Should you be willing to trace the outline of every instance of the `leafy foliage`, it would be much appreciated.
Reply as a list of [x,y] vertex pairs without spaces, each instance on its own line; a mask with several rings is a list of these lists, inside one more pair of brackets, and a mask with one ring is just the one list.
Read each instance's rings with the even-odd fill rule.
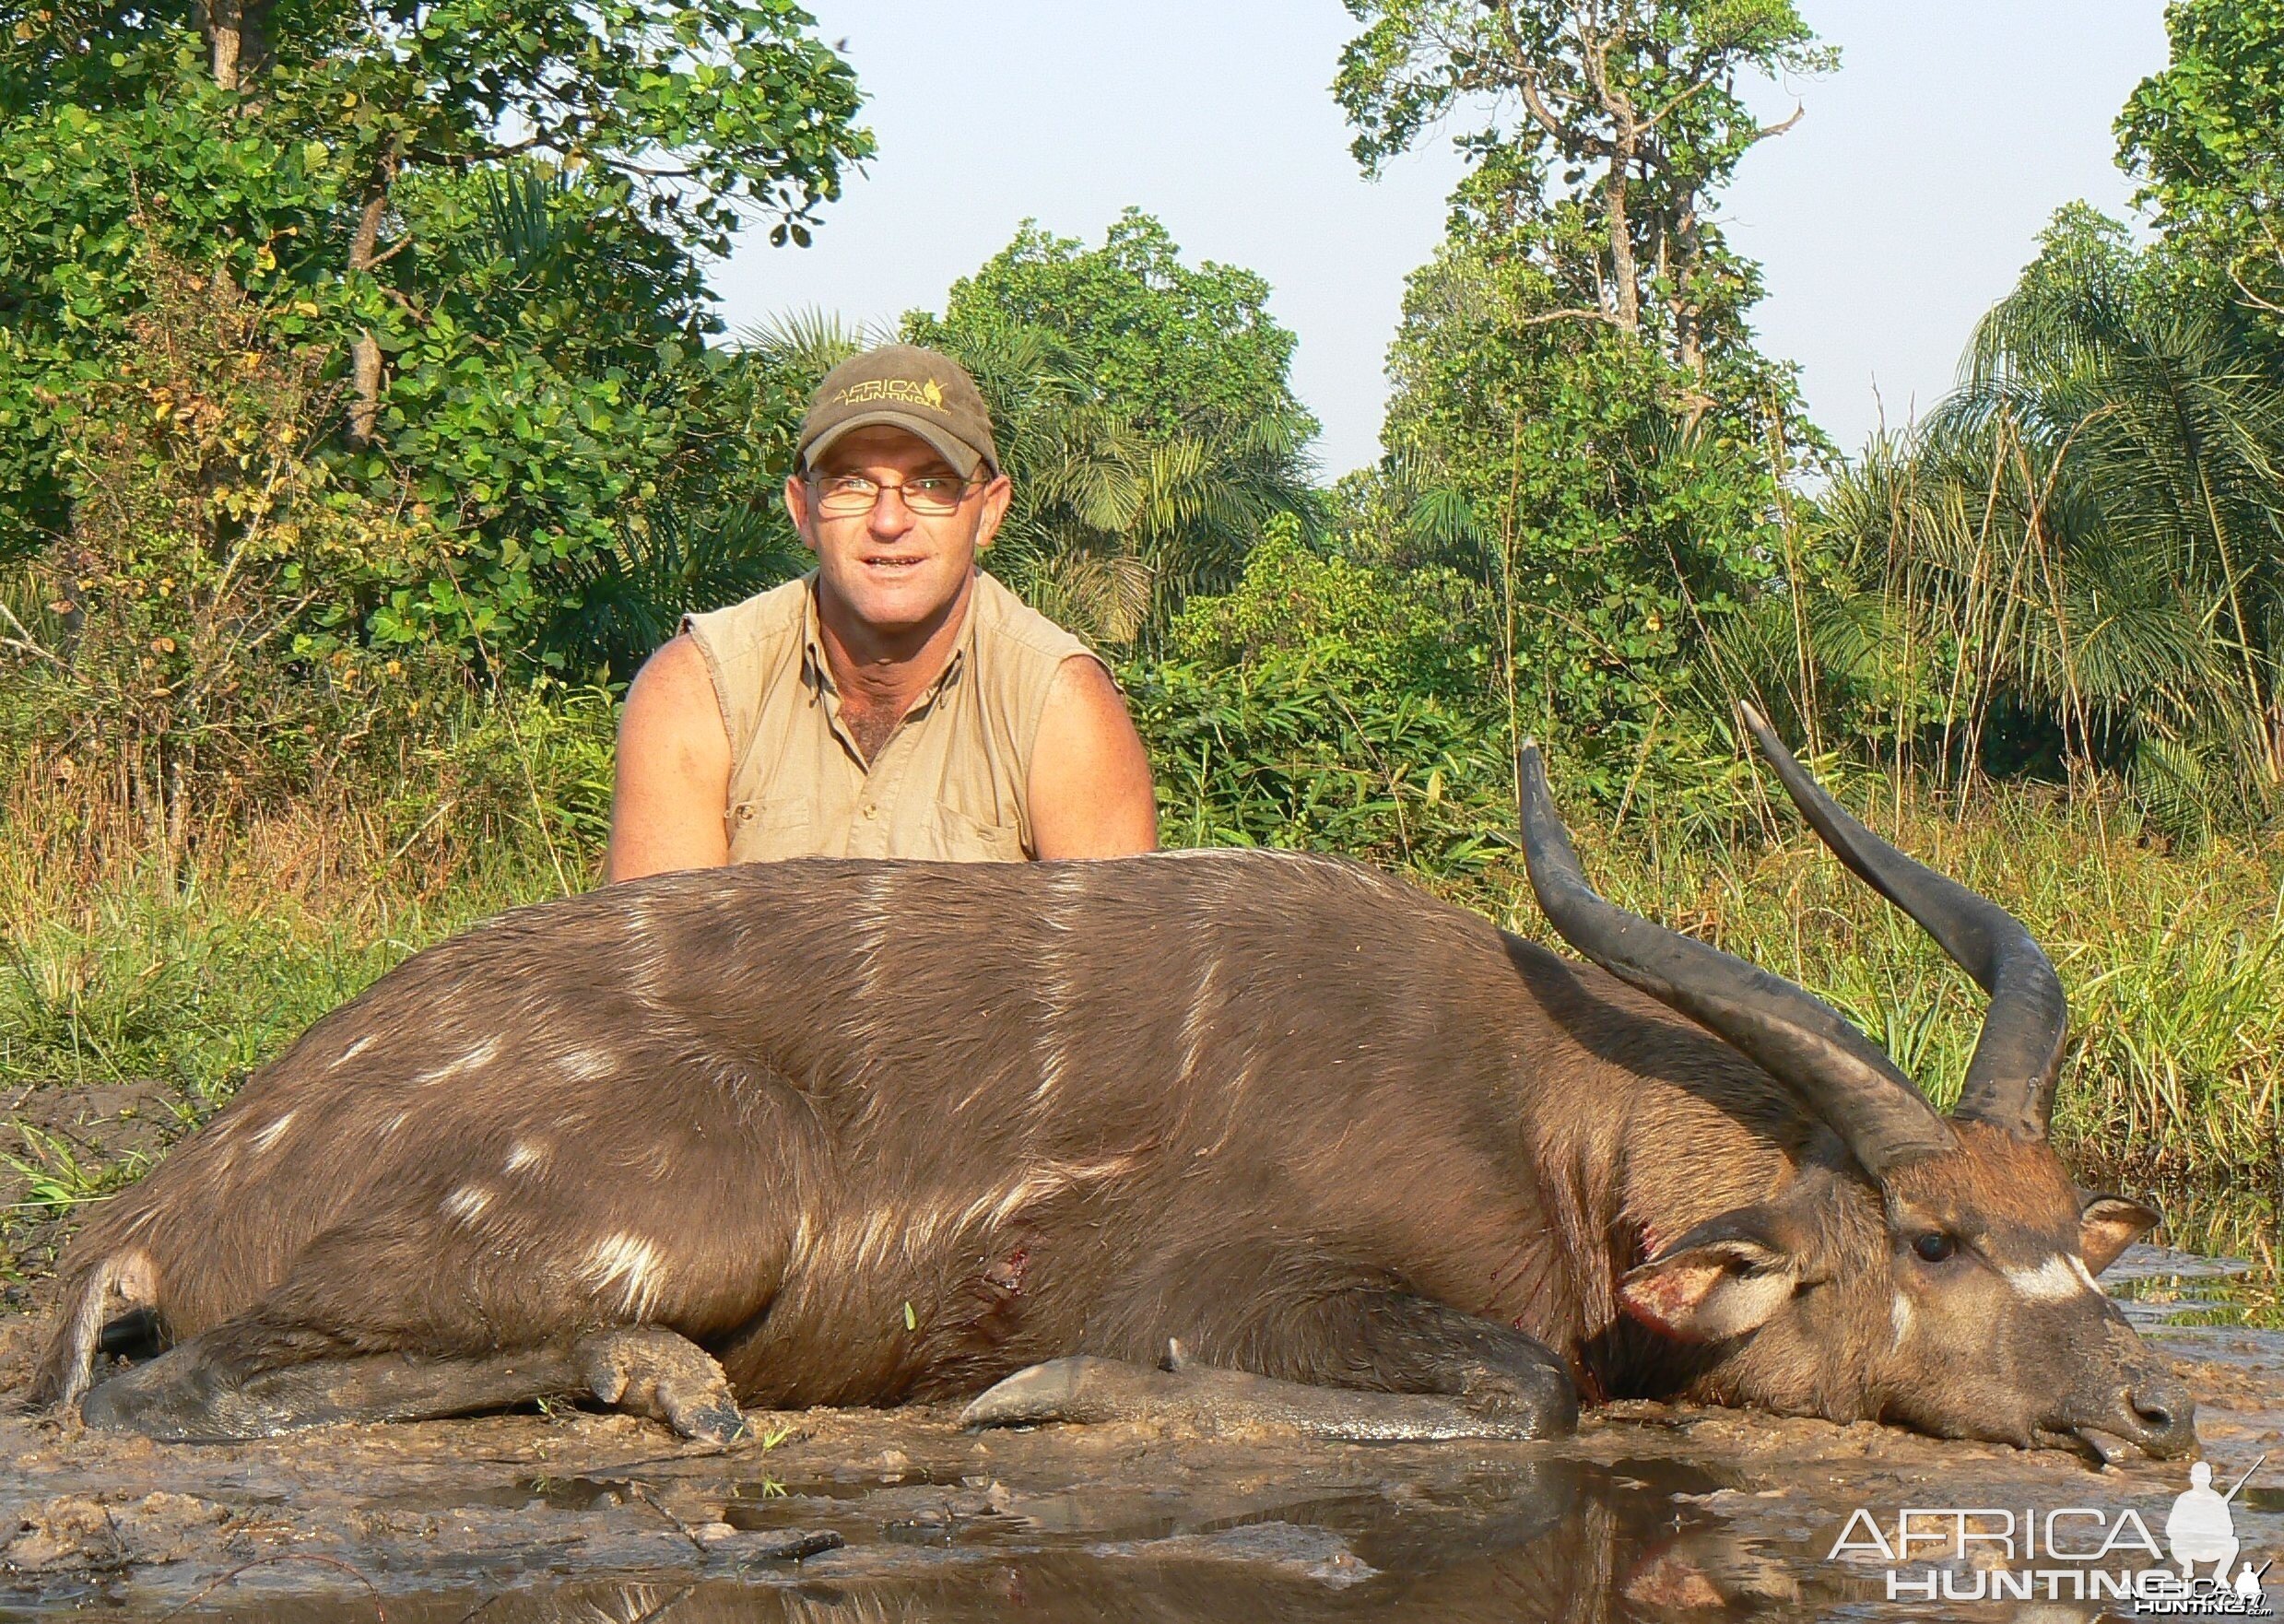
[[1457,145],[1467,161],[1443,245],[1411,279],[1388,367],[1393,384],[1379,468],[1345,485],[1344,546],[1385,568],[1445,567],[1480,587],[1473,630],[1509,745],[1527,731],[1561,737],[1577,754],[1577,780],[1616,803],[1651,779],[1704,779],[1741,676],[1725,653],[1749,610],[1814,567],[1787,480],[1826,449],[1799,416],[1790,371],[1755,351],[1743,315],[1759,292],[1758,269],[1727,250],[1711,212],[1748,151],[1791,124],[1761,124],[1742,97],[1747,76],[1817,72],[1831,63],[1786,0],[1348,0],[1362,30],[1346,48],[1335,91],[1355,130],[1354,154],[1372,171],[1448,120],[1463,120]]
[[567,592],[595,574],[642,506],[725,483],[744,464],[736,391],[714,389],[726,366],[703,342],[715,327],[695,255],[722,250],[741,217],[776,217],[781,240],[801,240],[846,165],[869,152],[851,75],[794,5],[615,0],[569,15],[523,0],[347,6],[336,0],[220,0],[127,10],[71,5],[23,14],[0,47],[0,173],[9,182],[0,237],[0,557],[39,553],[70,534],[80,488],[59,461],[64,437],[156,298],[151,265],[229,283],[265,313],[273,345],[305,350],[314,373],[340,388],[338,430],[310,443],[328,479],[416,516],[440,536],[433,570],[365,581],[337,630],[394,647],[437,642],[494,664],[527,656],[571,667],[591,651],[548,644]]
[[950,289],[939,328],[951,335],[1010,325],[1040,329],[1058,339],[1095,395],[1113,404],[1152,439],[1191,432],[1221,434],[1265,418],[1284,418],[1296,444],[1312,440],[1318,426],[1291,393],[1288,374],[1296,339],[1266,312],[1269,285],[1254,272],[1208,262],[1188,266],[1163,224],[1130,206],[1108,229],[1101,247],[1090,250],[1076,239],[1056,238],[1028,220],[1007,247]]
[[2262,312],[2270,335],[2284,334],[2284,148],[2277,136],[2284,123],[2284,6],[2276,0],[2179,0],[2166,8],[2171,59],[2164,70],[2141,81],[2117,120],[2121,159],[2144,183],[2138,201],[2155,206],[2160,224],[2175,253],[2171,267],[2197,283],[2217,303],[2239,299]]
[[[2185,834],[2265,814],[2284,778],[2284,702],[2277,691],[2284,641],[2284,388],[2243,320],[2167,276],[2163,252],[2136,250],[2123,227],[2078,206],[2060,212],[2015,291],[1978,326],[1960,389],[1902,443],[1880,447],[1834,484],[1827,507],[1853,564],[1839,608],[1820,614],[1822,662],[1854,684],[1899,643],[1911,655],[1866,694],[1901,758],[1930,736],[1938,765],[2110,765],[2132,774],[2161,825]],[[1849,640],[1846,627],[1877,622],[1880,637]]]
[[1455,139],[1471,168],[1454,196],[1454,235],[1499,241],[1530,260],[1544,277],[1544,305],[1531,320],[1603,323],[1632,335],[1648,327],[1693,381],[1721,351],[1743,347],[1742,312],[1758,295],[1757,269],[1727,250],[1710,206],[1749,148],[1790,124],[1763,125],[1742,97],[1740,78],[1819,73],[1836,65],[1836,53],[1818,45],[1790,0],[1347,0],[1364,30],[1345,48],[1334,92],[1357,131],[1352,151],[1370,173],[1453,116],[1480,120]]
[[1287,372],[1295,339],[1266,313],[1267,284],[1250,272],[1209,263],[1190,268],[1160,221],[1130,208],[1110,229],[1099,251],[1026,224],[1005,251],[953,288],[942,317],[913,312],[904,335],[960,357],[994,406],[995,435],[1014,482],[1015,502],[993,552],[993,568],[1043,611],[1100,641],[1121,647],[1158,635],[1187,594],[1229,586],[1268,522],[1314,512],[1306,447],[1318,427],[1291,394]]

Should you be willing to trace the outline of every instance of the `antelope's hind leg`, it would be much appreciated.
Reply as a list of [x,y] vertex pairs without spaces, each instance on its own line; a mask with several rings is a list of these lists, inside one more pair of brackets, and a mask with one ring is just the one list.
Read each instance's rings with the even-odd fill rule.
[[696,1343],[663,1327],[640,1325],[600,1331],[571,1343],[487,1355],[432,1357],[391,1353],[320,1358],[238,1374],[239,1362],[222,1354],[211,1336],[197,1337],[97,1387],[82,1401],[82,1418],[91,1426],[132,1431],[169,1442],[230,1442],[332,1423],[440,1418],[508,1407],[544,1399],[588,1397],[665,1423],[685,1439],[721,1443],[741,1437],[745,1422],[720,1365]]
[[1266,1426],[1328,1439],[1367,1442],[1543,1438],[1574,1431],[1579,1404],[1567,1371],[1554,1352],[1525,1334],[1408,1294],[1373,1291],[1335,1299],[1318,1310],[1313,1324],[1293,1326],[1295,1347],[1308,1350],[1289,1361],[1298,1381],[1189,1361],[1174,1343],[1160,1368],[1086,1356],[1053,1360],[1014,1373],[972,1401],[961,1418],[970,1426],[1019,1425],[1046,1421],[1155,1420],[1219,1432]]

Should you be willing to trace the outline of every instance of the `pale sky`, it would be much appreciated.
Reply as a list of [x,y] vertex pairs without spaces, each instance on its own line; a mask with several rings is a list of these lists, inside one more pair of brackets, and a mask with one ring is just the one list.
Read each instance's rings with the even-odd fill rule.
[[[1233,262],[1268,278],[1273,314],[1299,335],[1293,386],[1325,426],[1315,451],[1327,478],[1373,459],[1385,394],[1384,354],[1400,312],[1404,277],[1433,253],[1458,165],[1440,135],[1371,183],[1360,176],[1328,88],[1352,22],[1336,0],[1153,0],[1117,5],[1045,0],[808,0],[827,40],[846,41],[879,152],[826,214],[812,249],[771,249],[756,231],[714,277],[732,327],[812,305],[877,323],[915,306],[940,309],[947,287],[1005,245],[1023,218],[1091,243],[1129,203],[1161,218],[1188,259]],[[2123,213],[2131,187],[2113,166],[2112,122],[2135,83],[2164,64],[2162,0],[1800,0],[1809,24],[1844,56],[1839,73],[1770,95],[1772,114],[1806,102],[1802,123],[1749,156],[1722,210],[1736,245],[1762,262],[1770,292],[1756,316],[1767,351],[1799,362],[1812,417],[1850,452],[1884,414],[1892,425],[1944,393],[1974,318],[2006,292],[2054,208],[2076,197]]]

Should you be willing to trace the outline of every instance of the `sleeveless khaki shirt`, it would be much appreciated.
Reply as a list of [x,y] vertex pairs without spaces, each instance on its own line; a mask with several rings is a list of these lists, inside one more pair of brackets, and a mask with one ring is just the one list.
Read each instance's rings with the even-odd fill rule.
[[819,635],[812,572],[725,609],[686,617],[682,623],[704,658],[724,721],[733,759],[725,823],[732,863],[810,856],[900,857],[978,861],[1018,860],[1037,855],[1028,801],[1028,781],[1037,730],[1052,678],[1065,658],[1094,654],[1085,644],[1026,606],[989,574],[978,571],[959,641],[941,676],[919,697],[869,765],[841,719],[840,701]]

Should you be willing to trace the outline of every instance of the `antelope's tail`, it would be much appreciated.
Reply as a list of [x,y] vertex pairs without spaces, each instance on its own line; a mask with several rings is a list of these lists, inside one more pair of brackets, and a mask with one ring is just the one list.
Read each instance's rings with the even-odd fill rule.
[[128,1247],[93,1257],[66,1279],[56,1329],[38,1364],[25,1402],[32,1408],[70,1407],[88,1390],[107,1325],[122,1316],[156,1306],[156,1274],[150,1255],[138,1247]]

